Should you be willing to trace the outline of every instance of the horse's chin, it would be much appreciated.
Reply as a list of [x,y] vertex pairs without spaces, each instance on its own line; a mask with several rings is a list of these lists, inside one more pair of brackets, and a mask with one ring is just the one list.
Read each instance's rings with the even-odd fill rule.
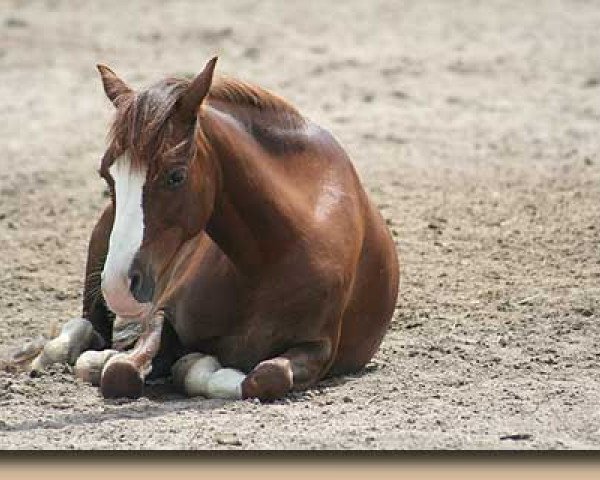
[[125,308],[114,307],[107,302],[109,309],[116,315],[121,318],[130,320],[135,319],[142,320],[150,315],[153,307],[152,303],[139,304],[139,307]]

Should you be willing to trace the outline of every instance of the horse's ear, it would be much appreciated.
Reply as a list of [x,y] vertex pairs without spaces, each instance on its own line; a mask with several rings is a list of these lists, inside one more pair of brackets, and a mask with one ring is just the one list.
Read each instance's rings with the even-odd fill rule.
[[117,107],[123,99],[132,93],[132,90],[108,67],[104,65],[98,64],[97,67],[100,73],[105,93],[112,103]]
[[193,80],[179,101],[179,108],[180,118],[186,122],[191,123],[195,122],[198,110],[202,102],[208,93],[211,86],[215,67],[218,57],[213,57],[206,65],[202,72],[197,76]]

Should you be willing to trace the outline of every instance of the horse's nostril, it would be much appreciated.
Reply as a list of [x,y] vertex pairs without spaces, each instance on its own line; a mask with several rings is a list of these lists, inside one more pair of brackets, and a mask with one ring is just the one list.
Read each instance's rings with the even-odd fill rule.
[[130,291],[136,298],[136,296],[140,291],[142,284],[142,277],[141,273],[136,271],[137,272],[132,272],[130,275]]
[[142,270],[136,268],[131,270],[129,274],[130,284],[129,288],[132,295],[139,303],[146,303],[151,301],[154,293],[154,281],[151,275],[147,274],[144,274]]

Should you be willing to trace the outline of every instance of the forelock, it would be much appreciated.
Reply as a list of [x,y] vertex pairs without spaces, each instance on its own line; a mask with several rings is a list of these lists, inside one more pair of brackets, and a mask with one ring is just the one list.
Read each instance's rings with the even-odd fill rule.
[[144,90],[131,96],[118,107],[110,133],[109,141],[115,157],[128,150],[132,163],[137,164],[148,162],[155,153],[161,150],[165,141],[172,132],[172,124],[169,120],[177,102],[190,83],[186,80],[169,78],[159,82]]

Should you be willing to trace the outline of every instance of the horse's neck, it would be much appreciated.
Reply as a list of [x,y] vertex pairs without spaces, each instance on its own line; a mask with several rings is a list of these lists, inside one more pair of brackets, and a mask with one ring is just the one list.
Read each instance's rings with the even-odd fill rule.
[[233,117],[207,106],[203,116],[202,127],[213,152],[218,171],[220,187],[217,193],[214,211],[207,226],[207,232],[240,269],[252,273],[277,256],[288,241],[296,236],[302,203],[296,200],[296,190],[283,171]]

